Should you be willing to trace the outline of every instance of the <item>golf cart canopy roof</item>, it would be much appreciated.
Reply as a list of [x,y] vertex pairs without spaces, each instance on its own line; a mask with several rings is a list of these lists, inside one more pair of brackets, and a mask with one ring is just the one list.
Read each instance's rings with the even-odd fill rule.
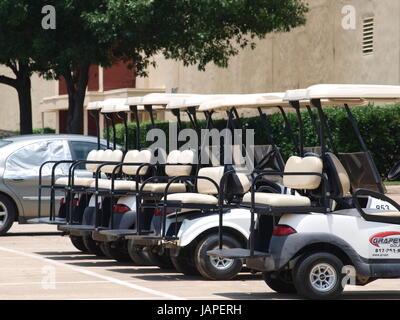
[[[319,98],[315,98],[320,100],[322,106],[337,106],[347,104],[350,106],[364,106],[368,104],[368,102],[361,98],[328,98],[323,97]],[[311,99],[315,99],[314,98],[310,98],[309,93],[309,89],[299,89],[295,90],[287,90],[283,99],[284,101],[289,102],[299,101],[302,106],[311,104]]]
[[126,99],[124,98],[109,98],[111,99],[107,99],[99,103],[102,108],[101,109],[101,113],[113,113],[118,112],[121,110],[116,110],[122,107],[126,105],[125,104]]
[[395,102],[400,100],[400,86],[372,85],[368,85],[330,84],[318,84],[310,87],[304,90],[290,90],[286,92],[284,100],[289,101],[300,101],[316,99],[320,99],[323,105],[339,105],[346,104],[354,106],[359,106],[366,105],[370,102]]
[[188,98],[193,96],[193,94],[171,94],[153,93],[145,96],[143,98],[140,104],[143,105],[158,105],[165,106],[169,104],[170,102],[175,100]]
[[166,109],[177,109],[184,110],[188,108],[194,107],[198,107],[202,104],[208,101],[224,98],[223,97],[231,96],[233,95],[214,94],[216,95],[209,94],[211,95],[193,95],[189,97],[173,100],[167,105]]
[[289,106],[289,102],[283,100],[285,93],[280,92],[278,93],[272,93],[250,94],[232,95],[228,95],[222,98],[216,99],[212,99],[201,104],[199,110],[202,111],[206,111],[227,110],[233,108],[255,108],[276,107],[280,106],[284,107]]
[[93,101],[95,102],[91,102],[87,105],[86,110],[100,110],[102,107],[101,102],[103,101]]

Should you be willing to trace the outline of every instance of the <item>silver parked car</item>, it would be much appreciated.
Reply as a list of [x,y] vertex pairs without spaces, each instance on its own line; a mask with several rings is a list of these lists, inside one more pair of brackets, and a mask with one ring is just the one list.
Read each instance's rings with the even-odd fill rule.
[[[86,159],[88,153],[92,150],[97,149],[97,138],[79,135],[61,135],[52,134],[48,135],[31,135],[12,137],[0,140],[0,235],[4,235],[10,228],[15,221],[26,224],[28,219],[37,217],[38,197],[38,185],[39,169],[42,164],[47,161],[71,160]],[[48,215],[49,211],[49,194],[46,189],[42,194],[42,216]],[[51,165],[44,167],[42,173],[43,177],[42,184],[49,184],[51,177]],[[57,176],[68,175],[68,164],[60,166],[56,172]],[[106,140],[101,139],[101,149],[106,149]],[[90,174],[81,169],[78,175],[84,176]],[[63,194],[58,194],[57,198],[61,198]]]

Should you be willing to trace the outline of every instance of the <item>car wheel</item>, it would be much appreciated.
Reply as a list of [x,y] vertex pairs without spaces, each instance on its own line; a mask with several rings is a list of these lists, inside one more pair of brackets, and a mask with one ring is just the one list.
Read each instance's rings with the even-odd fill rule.
[[126,241],[118,241],[116,242],[104,242],[103,244],[110,257],[115,260],[119,262],[132,262],[128,252]]
[[283,271],[279,272],[264,272],[263,274],[263,278],[267,285],[273,290],[278,293],[288,294],[292,294],[297,293],[297,291],[293,283],[292,277],[290,271]]
[[[211,234],[200,240],[196,248],[194,258],[196,266],[201,275],[208,279],[215,280],[228,280],[233,278],[242,270],[242,261],[239,259],[229,259],[211,256],[206,255],[208,251],[218,249],[219,245],[219,234]],[[223,240],[223,244],[224,248],[241,248],[242,246],[240,242],[230,235],[224,235]]]
[[5,235],[12,225],[15,220],[17,214],[17,210],[13,202],[7,197],[3,195],[0,195],[0,235]]
[[133,243],[133,240],[129,239],[131,240],[128,240],[127,247],[128,253],[131,259],[135,265],[142,266],[147,266],[151,265],[151,264],[147,255],[144,251],[144,247]]
[[181,273],[188,276],[199,275],[199,273],[195,264],[194,259],[194,249],[195,243],[191,244],[191,245],[183,247],[179,250],[179,254],[176,256],[170,256],[171,261],[176,270]]
[[101,251],[100,243],[94,240],[89,236],[84,236],[83,239],[84,244],[88,251],[90,253],[100,257],[104,257],[105,256],[102,250]]
[[101,250],[106,258],[113,259],[110,252],[109,252],[108,248],[105,244],[107,243],[104,242],[99,242],[99,245]]
[[174,265],[172,263],[168,250],[164,250],[166,251],[162,254],[160,254],[157,252],[153,252],[151,249],[147,251],[151,264],[159,267],[159,268],[168,270],[170,269],[174,269]]
[[294,284],[299,294],[310,299],[333,299],[338,297],[343,291],[342,280],[344,276],[342,272],[343,264],[341,260],[333,254],[322,252],[317,252],[304,257],[298,261],[293,271],[293,278]]
[[87,253],[88,251],[84,243],[83,238],[84,237],[70,235],[70,238],[71,242],[74,246],[74,247],[82,252]]

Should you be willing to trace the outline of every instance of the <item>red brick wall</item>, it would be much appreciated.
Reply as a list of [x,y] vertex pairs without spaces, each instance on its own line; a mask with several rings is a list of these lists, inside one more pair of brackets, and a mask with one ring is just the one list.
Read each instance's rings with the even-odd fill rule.
[[134,70],[130,70],[127,66],[128,64],[121,61],[113,66],[109,68],[105,68],[103,72],[103,81],[104,91],[125,88],[135,88],[136,83],[135,82],[136,78]]

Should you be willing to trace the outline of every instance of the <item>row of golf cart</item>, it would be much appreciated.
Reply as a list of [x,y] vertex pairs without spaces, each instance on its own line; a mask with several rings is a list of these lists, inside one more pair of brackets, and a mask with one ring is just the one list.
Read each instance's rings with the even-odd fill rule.
[[[208,279],[217,280],[233,279],[240,271],[262,272],[266,284],[279,293],[298,293],[309,298],[334,298],[340,294],[348,280],[362,286],[376,279],[400,277],[400,205],[384,195],[385,189],[371,154],[368,150],[350,107],[400,101],[400,87],[368,85],[316,85],[304,90],[291,90],[283,93],[227,95],[152,94],[124,99],[113,99],[88,104],[100,136],[100,112],[110,121],[111,129],[107,126],[108,150],[91,150],[86,160],[47,162],[40,169],[51,168],[51,185],[39,184],[39,204],[38,217],[30,222],[56,224],[79,250],[121,261],[131,261],[137,265],[154,265],[163,268],[173,268],[187,275],[199,274]],[[361,148],[351,153],[338,153],[324,107],[344,107]],[[148,149],[140,145],[140,113],[148,113],[155,129],[155,113],[171,113],[176,119],[177,135],[169,134],[168,147],[161,137]],[[281,113],[287,136],[295,147],[291,156],[285,162],[268,117],[275,112]],[[259,115],[267,141],[262,145],[249,145],[251,134],[243,124],[239,115],[250,111]],[[309,113],[319,145],[306,147],[302,109]],[[122,149],[116,145],[114,116],[124,120],[125,143]],[[127,150],[130,139],[127,120],[130,115],[136,120],[134,150]],[[41,197],[45,190],[50,191],[51,202],[49,214],[41,212]],[[215,117],[226,119],[226,127],[219,131],[215,123]],[[57,168],[68,165],[69,176],[59,176]],[[93,174],[90,178],[76,175],[82,167]],[[297,128],[292,127],[287,113],[296,114]],[[190,120],[191,130],[187,130],[182,120],[183,115]],[[56,194],[64,194],[63,203],[56,205]],[[400,174],[395,167],[389,176],[395,180]],[[157,137],[157,130],[149,134]]]

